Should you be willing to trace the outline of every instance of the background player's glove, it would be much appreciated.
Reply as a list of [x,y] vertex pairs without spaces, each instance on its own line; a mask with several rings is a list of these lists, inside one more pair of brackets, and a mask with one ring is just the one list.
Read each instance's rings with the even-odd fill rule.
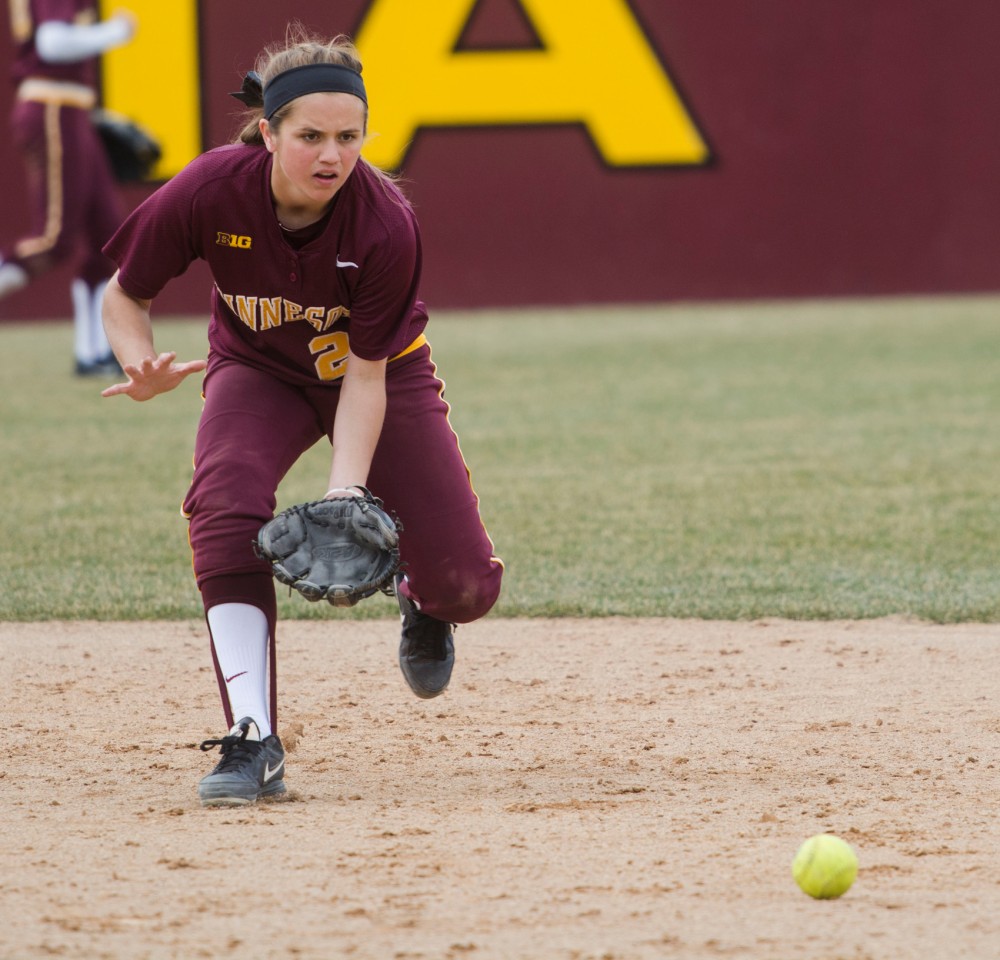
[[325,599],[334,606],[351,606],[380,590],[391,594],[393,577],[400,565],[398,533],[402,528],[398,521],[384,511],[382,502],[363,487],[364,496],[329,499],[296,505],[280,513],[260,529],[255,545],[258,556],[271,562],[274,578],[299,592],[310,601]]
[[161,146],[151,134],[129,118],[107,110],[99,109],[92,111],[92,120],[109,159],[115,178],[120,182],[136,182],[144,179],[161,157]]

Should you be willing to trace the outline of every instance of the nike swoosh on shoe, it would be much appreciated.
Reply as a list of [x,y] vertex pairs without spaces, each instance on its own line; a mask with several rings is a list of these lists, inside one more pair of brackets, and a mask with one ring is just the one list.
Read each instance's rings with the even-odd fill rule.
[[267,762],[265,766],[264,777],[263,779],[265,783],[269,782],[275,775],[281,771],[284,765],[284,759],[283,757],[276,767],[272,769]]

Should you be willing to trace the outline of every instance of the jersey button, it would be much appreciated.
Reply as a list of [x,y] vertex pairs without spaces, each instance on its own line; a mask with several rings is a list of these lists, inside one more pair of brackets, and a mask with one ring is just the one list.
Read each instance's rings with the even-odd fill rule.
[[295,272],[291,272],[289,276],[290,281],[294,282],[297,281],[297,275]]

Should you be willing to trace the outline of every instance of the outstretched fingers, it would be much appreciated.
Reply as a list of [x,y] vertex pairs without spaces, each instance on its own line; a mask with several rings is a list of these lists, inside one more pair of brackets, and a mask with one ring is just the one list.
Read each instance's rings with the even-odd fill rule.
[[191,374],[204,370],[207,365],[206,360],[199,360],[176,363],[176,352],[168,351],[154,357],[148,356],[137,362],[123,364],[123,371],[129,379],[126,383],[115,384],[102,391],[102,397],[127,395],[138,401],[148,400],[157,395],[175,389],[181,381]]
[[189,361],[174,365],[176,371],[185,377],[193,373],[204,371],[207,366],[207,360],[203,360]]

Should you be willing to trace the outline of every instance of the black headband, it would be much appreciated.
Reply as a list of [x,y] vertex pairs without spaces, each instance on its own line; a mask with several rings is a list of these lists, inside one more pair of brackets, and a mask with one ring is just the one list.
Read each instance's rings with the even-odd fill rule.
[[350,68],[336,64],[316,63],[293,68],[279,74],[268,83],[263,92],[264,116],[269,120],[282,107],[293,100],[305,95],[318,92],[339,92],[351,94],[359,98],[367,105],[366,91],[360,74]]
[[256,71],[248,71],[243,80],[241,90],[230,95],[251,107],[263,107],[265,117],[269,120],[280,108],[298,97],[315,92],[345,92],[358,97],[367,105],[366,91],[360,74],[350,68],[334,64],[309,64],[290,69],[278,75],[263,90],[261,78]]

